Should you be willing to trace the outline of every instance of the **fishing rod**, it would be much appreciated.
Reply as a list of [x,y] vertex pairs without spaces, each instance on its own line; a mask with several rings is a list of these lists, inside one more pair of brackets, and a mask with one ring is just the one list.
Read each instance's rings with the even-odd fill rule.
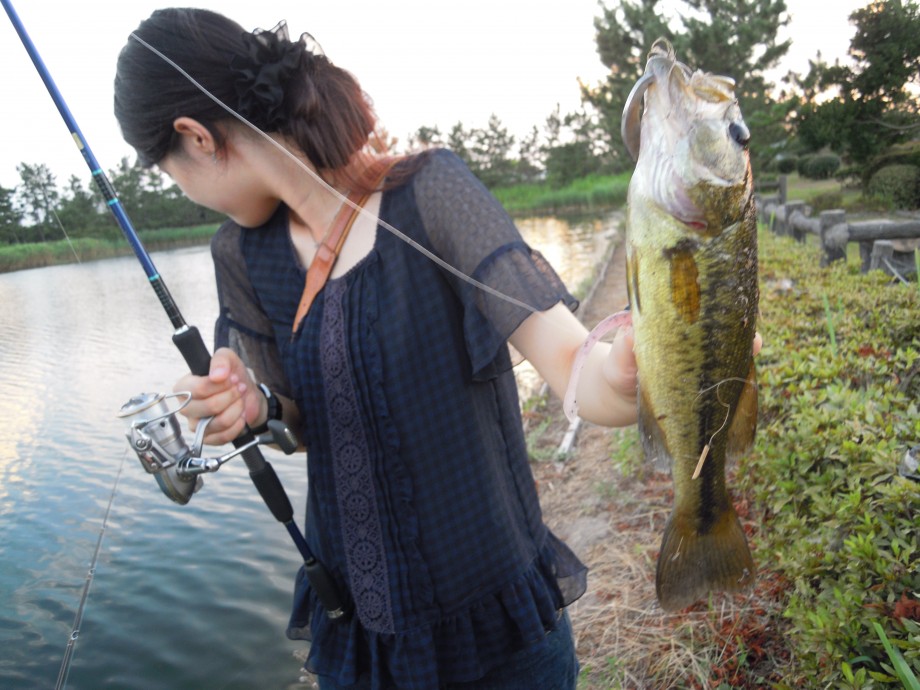
[[[202,420],[192,447],[185,444],[176,416],[192,396],[187,393],[168,396],[157,394],[141,394],[124,405],[119,415],[128,425],[127,437],[145,470],[154,475],[162,491],[173,501],[184,505],[201,485],[201,474],[215,471],[232,457],[242,456],[252,481],[274,517],[285,526],[303,559],[306,575],[330,619],[340,621],[348,618],[348,610],[330,573],[313,555],[295,522],[291,503],[272,465],[266,461],[258,447],[259,443],[276,443],[288,454],[297,448],[297,441],[283,423],[276,420],[269,421],[270,433],[257,438],[248,427],[232,442],[236,450],[217,458],[202,458],[200,454],[205,428],[210,420]],[[172,339],[194,375],[208,375],[211,356],[197,328],[186,323],[153,262],[140,240],[111,183],[100,166],[20,19],[9,0],[0,0],[2,5],[91,172],[93,179],[145,272],[174,329]],[[177,409],[170,409],[170,399],[186,397]]]

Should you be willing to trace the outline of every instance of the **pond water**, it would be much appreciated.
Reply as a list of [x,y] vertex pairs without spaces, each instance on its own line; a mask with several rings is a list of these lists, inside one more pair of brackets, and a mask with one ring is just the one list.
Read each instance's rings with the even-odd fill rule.
[[[204,480],[204,487],[186,507],[169,502],[129,451],[116,413],[123,403],[141,391],[169,391],[185,364],[170,341],[172,329],[135,258],[126,258],[0,274],[0,525],[0,686],[7,690],[55,687],[110,499],[112,503],[67,678],[69,688],[298,688],[301,646],[284,638],[293,579],[301,560],[282,526],[275,522],[253,488],[243,463],[237,459]],[[520,220],[518,225],[530,243],[541,250],[573,290],[588,276],[616,227],[612,217],[573,222],[550,218]],[[155,254],[153,259],[188,323],[198,325],[209,342],[217,304],[208,249],[204,247]],[[306,489],[304,459],[267,451],[301,520]]]

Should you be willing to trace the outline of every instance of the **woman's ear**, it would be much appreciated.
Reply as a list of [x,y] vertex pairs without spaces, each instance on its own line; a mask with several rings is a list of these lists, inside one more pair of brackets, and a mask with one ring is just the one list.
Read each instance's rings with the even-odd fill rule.
[[182,116],[174,120],[173,125],[174,130],[183,137],[183,149],[189,153],[195,152],[204,154],[211,157],[217,152],[217,143],[209,129],[193,118]]

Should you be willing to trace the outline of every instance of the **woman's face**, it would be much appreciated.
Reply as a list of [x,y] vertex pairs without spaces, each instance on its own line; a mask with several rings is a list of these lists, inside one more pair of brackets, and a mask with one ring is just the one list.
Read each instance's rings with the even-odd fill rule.
[[233,145],[218,153],[210,154],[192,147],[186,147],[168,155],[158,164],[159,168],[173,180],[187,198],[196,203],[228,216],[243,227],[256,227],[267,221],[277,209],[280,200],[268,190],[263,182],[234,152]]

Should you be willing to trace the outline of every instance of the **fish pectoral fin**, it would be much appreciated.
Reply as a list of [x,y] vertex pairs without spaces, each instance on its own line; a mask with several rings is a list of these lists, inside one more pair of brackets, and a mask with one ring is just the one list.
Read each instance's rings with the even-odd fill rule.
[[758,412],[758,394],[755,365],[752,360],[749,373],[745,384],[740,394],[727,435],[727,447],[726,454],[729,459],[735,459],[745,454],[753,444],[756,429]]
[[638,427],[645,458],[650,461],[656,471],[672,471],[673,461],[666,445],[661,427],[661,421],[657,416],[655,410],[644,394],[640,379],[638,395]]
[[675,512],[670,517],[665,529],[656,571],[656,592],[660,604],[665,611],[676,611],[687,607],[711,592],[737,592],[745,589],[754,581],[754,564],[745,536],[733,507],[729,504],[706,534],[698,533],[693,521]]

